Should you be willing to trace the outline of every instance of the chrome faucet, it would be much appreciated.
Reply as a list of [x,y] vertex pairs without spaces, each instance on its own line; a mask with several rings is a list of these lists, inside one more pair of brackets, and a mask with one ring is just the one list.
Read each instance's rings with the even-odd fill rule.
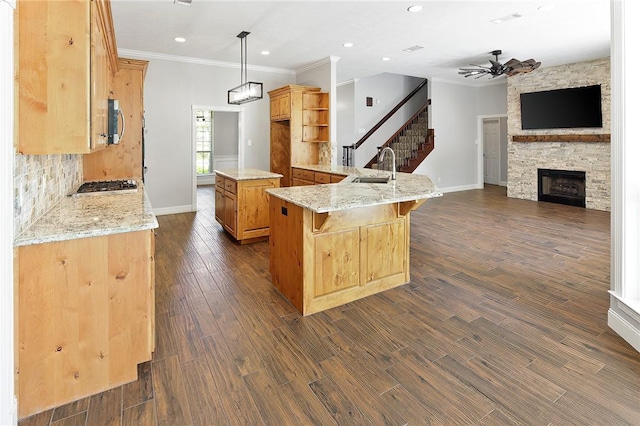
[[379,160],[381,163],[384,159],[385,151],[390,151],[392,156],[392,171],[391,169],[392,174],[391,178],[392,180],[396,180],[396,163],[395,154],[392,148],[388,146],[384,147],[380,153]]

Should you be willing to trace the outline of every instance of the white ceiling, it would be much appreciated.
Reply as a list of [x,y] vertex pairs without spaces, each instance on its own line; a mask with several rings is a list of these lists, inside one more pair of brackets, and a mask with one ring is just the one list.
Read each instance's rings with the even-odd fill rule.
[[[386,72],[469,83],[486,83],[491,80],[487,76],[475,81],[457,74],[457,69],[472,64],[489,65],[490,51],[500,49],[504,52],[500,59],[502,63],[514,57],[520,60],[533,58],[547,67],[610,56],[610,0],[507,0],[353,1],[300,0],[296,1],[249,1],[195,0],[187,7],[176,4],[171,0],[112,0],[111,4],[118,48],[122,49],[235,63],[240,63],[240,39],[236,37],[243,29],[252,33],[247,38],[249,73],[250,81],[252,66],[298,70],[332,56],[338,57],[338,82]],[[518,12],[523,17],[496,24],[489,21]],[[407,13],[407,8],[414,4],[423,5],[420,13]],[[425,47],[412,53],[402,50],[415,45]],[[544,12],[537,10],[542,5],[554,5],[551,10]],[[186,37],[186,43],[174,42],[176,36]],[[351,48],[342,47],[343,42],[355,43]],[[270,56],[260,55],[261,50],[270,50]],[[382,56],[390,57],[391,61],[383,62]]]

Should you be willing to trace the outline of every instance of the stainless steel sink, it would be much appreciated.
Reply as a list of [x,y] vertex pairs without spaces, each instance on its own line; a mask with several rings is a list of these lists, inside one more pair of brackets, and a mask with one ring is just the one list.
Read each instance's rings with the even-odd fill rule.
[[388,183],[391,177],[387,176],[359,176],[361,177],[357,177],[350,182],[352,183]]

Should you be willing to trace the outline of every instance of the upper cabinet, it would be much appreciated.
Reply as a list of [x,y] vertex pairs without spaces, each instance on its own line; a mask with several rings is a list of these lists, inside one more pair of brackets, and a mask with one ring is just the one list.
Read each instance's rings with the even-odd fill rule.
[[83,156],[83,176],[86,181],[99,180],[133,179],[138,180],[143,179],[143,130],[144,104],[143,100],[144,86],[144,79],[148,61],[119,58],[119,69],[113,79],[112,97],[118,100],[120,109],[125,117],[125,131],[119,143],[110,145],[105,149]]
[[93,152],[107,146],[107,113],[113,74],[118,67],[110,4],[107,0],[47,1],[20,0],[17,9],[16,72],[17,92],[18,151],[23,154],[81,154]]
[[290,119],[291,109],[291,97],[290,93],[281,93],[270,98],[271,113],[270,114],[271,120],[286,120]]

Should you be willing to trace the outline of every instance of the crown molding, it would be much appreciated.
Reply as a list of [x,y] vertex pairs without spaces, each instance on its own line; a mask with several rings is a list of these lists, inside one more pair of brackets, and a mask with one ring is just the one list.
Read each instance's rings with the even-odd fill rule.
[[[151,52],[126,49],[118,49],[118,55],[120,56],[139,59],[153,59],[195,64],[227,68],[240,69],[240,62],[236,63],[184,56],[173,55],[160,53]],[[295,71],[289,69],[251,65],[247,65],[247,70],[271,73],[295,75]]]
[[340,82],[336,84],[336,87],[339,87],[351,84],[356,84],[359,79],[358,77],[354,77],[354,78],[344,81]]
[[307,64],[295,69],[295,73],[298,74],[315,68],[328,63],[335,63],[339,61],[341,57],[335,56],[330,56],[328,57],[313,63]]
[[480,87],[495,86],[505,84],[506,86],[507,82],[506,76],[504,79],[500,78],[499,80],[493,79],[491,81],[475,82],[465,79],[461,81],[448,78],[436,77],[432,77],[428,79],[432,82],[436,82],[452,84],[480,88]]

